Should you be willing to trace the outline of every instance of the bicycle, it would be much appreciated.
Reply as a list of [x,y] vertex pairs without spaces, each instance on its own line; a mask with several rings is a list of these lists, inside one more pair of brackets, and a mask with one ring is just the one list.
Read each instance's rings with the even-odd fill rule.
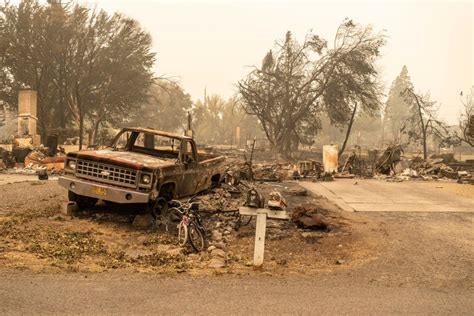
[[167,211],[172,216],[181,216],[181,222],[177,225],[178,233],[178,242],[180,246],[185,246],[189,242],[194,250],[198,252],[205,250],[206,248],[205,231],[202,222],[202,220],[198,212],[199,208],[199,202],[183,202],[177,200],[173,200],[169,203],[174,206]]

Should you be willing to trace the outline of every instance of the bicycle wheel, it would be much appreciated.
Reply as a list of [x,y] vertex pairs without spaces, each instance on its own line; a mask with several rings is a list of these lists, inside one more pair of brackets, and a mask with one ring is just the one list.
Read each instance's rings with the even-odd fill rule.
[[180,246],[184,246],[187,243],[188,239],[188,226],[181,222],[178,226],[178,243]]
[[190,242],[193,248],[198,252],[202,251],[206,249],[206,244],[203,231],[201,229],[195,222],[191,222],[189,225],[189,232],[188,230],[189,238]]
[[239,226],[244,226],[248,225],[251,221],[252,220],[252,216],[243,215],[239,215],[239,217],[238,222]]

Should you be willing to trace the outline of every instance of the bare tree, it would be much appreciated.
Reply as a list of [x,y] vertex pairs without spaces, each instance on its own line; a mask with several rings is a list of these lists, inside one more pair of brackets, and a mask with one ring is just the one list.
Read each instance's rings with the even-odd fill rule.
[[408,88],[401,92],[401,93],[406,103],[410,105],[410,110],[411,114],[409,118],[401,129],[403,133],[408,135],[409,139],[413,141],[421,141],[423,149],[423,156],[426,161],[427,157],[427,139],[428,135],[434,135],[440,140],[442,144],[448,144],[453,142],[453,139],[448,128],[445,123],[437,119],[437,113],[436,102],[431,101],[428,94],[423,95],[419,93],[414,92],[413,88]]
[[321,127],[319,117],[321,111],[326,111],[332,123],[348,123],[357,100],[367,108],[379,108],[376,78],[377,74],[374,63],[379,54],[379,48],[386,42],[382,34],[374,34],[371,26],[363,27],[354,23],[348,19],[341,24],[336,33],[333,49],[328,49],[326,41],[314,34],[308,34],[302,44],[298,43],[290,32],[287,33],[284,41],[276,43],[275,51],[270,50],[263,60],[261,67],[255,67],[246,78],[237,83],[246,113],[257,116],[268,139],[274,149],[278,152],[286,154],[297,148],[299,143],[310,142]]
[[472,88],[471,93],[467,95],[461,100],[463,107],[463,112],[460,117],[459,122],[460,129],[461,131],[461,135],[456,135],[460,142],[463,142],[473,147],[474,147],[474,103],[473,99],[474,95],[474,88]]

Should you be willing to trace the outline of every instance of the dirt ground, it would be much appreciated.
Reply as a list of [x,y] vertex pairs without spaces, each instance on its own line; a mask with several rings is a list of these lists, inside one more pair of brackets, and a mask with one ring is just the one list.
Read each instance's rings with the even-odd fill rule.
[[436,288],[474,289],[474,248],[473,213],[351,213],[342,211],[325,199],[314,196],[294,196],[290,193],[299,187],[295,182],[262,184],[258,187],[264,192],[277,188],[288,198],[290,209],[299,203],[311,203],[317,205],[330,223],[329,231],[310,231],[297,228],[291,223],[269,221],[264,266],[259,270],[251,266],[254,238],[254,222],[231,233],[228,244],[227,266],[219,269],[209,268],[211,258],[208,252],[197,254],[177,246],[175,235],[131,226],[133,214],[125,212],[118,214],[106,206],[99,206],[76,217],[65,216],[63,209],[66,199],[66,191],[53,181],[41,182],[37,181],[11,184],[0,186],[0,263],[4,270],[17,270],[46,273],[66,273],[73,272],[90,273],[105,272],[173,275],[182,274],[197,276],[216,275],[315,275],[339,273],[346,273],[349,279],[354,278],[372,284],[406,286],[419,285]]
[[[222,273],[248,273],[253,271],[251,264],[253,253],[255,226],[254,220],[248,225],[232,231],[228,244],[227,267],[217,270],[207,268],[211,258],[207,252],[195,253],[190,249],[178,247],[173,232],[132,227],[134,212],[110,209],[106,206],[98,206],[73,218],[64,214],[64,206],[67,200],[65,190],[53,182],[36,181],[11,184],[2,186],[4,197],[0,205],[0,259],[4,267],[19,268],[42,272],[64,271],[87,272],[102,272],[110,270],[122,270],[138,272],[147,272],[175,273],[188,272],[193,274]],[[298,229],[292,223],[273,220],[268,220],[265,270],[274,273],[285,273],[289,271],[307,273],[313,271],[339,268],[337,260],[351,261],[353,265],[367,260],[366,250],[358,244],[360,239],[356,232],[351,229],[350,223],[335,206],[325,200],[304,196],[287,195],[290,206],[302,203],[312,203],[321,206],[330,223],[330,229],[326,231],[309,231]],[[259,184],[259,188],[264,194],[276,188],[284,191],[299,187],[293,183],[284,184]],[[233,218],[226,213],[203,217],[211,231],[217,217]]]

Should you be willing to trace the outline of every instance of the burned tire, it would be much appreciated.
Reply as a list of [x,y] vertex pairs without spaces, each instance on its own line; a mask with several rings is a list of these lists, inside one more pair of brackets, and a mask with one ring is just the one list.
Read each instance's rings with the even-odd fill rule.
[[91,208],[92,207],[97,203],[98,199],[77,194],[71,191],[68,191],[68,195],[69,201],[72,201],[76,203],[79,209]]
[[168,203],[167,199],[163,197],[159,197],[153,204],[152,210],[151,208],[152,213],[151,213],[153,217],[158,224],[158,225],[163,226],[165,227],[166,231],[168,231],[171,221],[168,210]]
[[221,184],[220,179],[220,175],[218,174],[211,177],[211,188],[215,188],[220,187]]

